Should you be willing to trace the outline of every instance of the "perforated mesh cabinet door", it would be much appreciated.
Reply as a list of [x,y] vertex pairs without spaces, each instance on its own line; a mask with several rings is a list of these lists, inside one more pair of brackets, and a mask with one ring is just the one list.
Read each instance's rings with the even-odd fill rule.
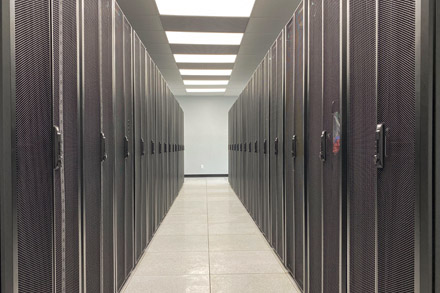
[[15,178],[17,234],[18,292],[51,292],[53,288],[52,276],[54,272],[52,268],[53,256],[52,252],[53,230],[53,187],[52,106],[52,88],[50,8],[50,1],[39,1],[33,2],[16,0],[15,5],[15,92],[15,159],[16,169]]
[[123,42],[124,54],[123,58],[124,62],[124,85],[125,119],[125,132],[126,144],[125,167],[125,276],[127,276],[133,267],[134,263],[134,179],[134,122],[133,105],[134,101],[133,96],[132,47],[132,28],[126,17],[124,17],[124,40]]
[[339,18],[340,9],[338,1],[330,2],[323,1],[323,8],[323,103],[323,126],[322,130],[327,132],[325,148],[326,160],[322,166],[322,181],[323,188],[322,192],[323,244],[323,288],[324,292],[338,292],[340,287],[339,283],[340,257],[340,197],[340,190],[341,167],[340,169],[341,150],[340,146],[342,129],[339,97],[340,95],[340,60],[339,56],[340,40],[339,29],[340,25]]
[[376,103],[376,78],[375,65],[376,61],[375,50],[375,30],[376,26],[375,3],[370,1],[349,1],[350,12],[349,35],[349,48],[350,52],[349,59],[349,113],[350,111],[348,130],[348,181],[349,203],[350,207],[349,216],[349,276],[349,292],[375,292],[375,249],[376,235],[375,231],[376,191],[376,168],[372,159],[375,153]]
[[115,189],[116,215],[116,234],[117,276],[117,289],[120,289],[125,280],[125,161],[124,148],[125,126],[125,111],[124,88],[124,73],[123,30],[123,16],[122,12],[117,4],[115,4],[114,21],[115,40],[114,51],[115,56],[114,59],[114,85],[115,129]]
[[[116,246],[114,242],[114,227],[113,223],[114,219],[114,204],[115,140],[115,136],[114,109],[112,87],[113,89],[112,62],[113,51],[112,42],[113,38],[112,29],[112,0],[101,0],[100,8],[101,14],[100,18],[101,24],[101,126],[101,130],[105,137],[105,153],[107,157],[102,163],[102,221],[103,219],[102,228],[102,276],[103,292],[113,292],[114,290],[114,249]],[[101,161],[103,154],[101,152]]]
[[100,111],[100,71],[99,58],[100,54],[99,49],[99,6],[97,1],[87,0],[83,0],[83,35],[83,50],[82,54],[83,60],[83,93],[82,97],[83,115],[83,206],[84,220],[83,224],[84,238],[86,287],[88,291],[97,292],[101,291],[100,276],[101,263],[100,265],[101,221],[101,153],[100,134],[101,130]]
[[308,186],[307,190],[308,210],[309,274],[309,288],[311,292],[315,292],[321,291],[322,287],[322,226],[322,181],[321,177],[322,163],[319,157],[320,151],[320,139],[322,132],[322,0],[310,1],[309,36],[309,82],[308,109],[307,126],[308,130],[307,134],[308,152],[306,164],[308,168],[307,171],[307,182]]
[[305,176],[304,169],[305,156],[304,141],[304,52],[304,22],[303,5],[300,4],[295,13],[295,37],[294,54],[295,58],[294,85],[294,133],[296,137],[296,155],[294,163],[294,213],[295,217],[294,221],[295,225],[295,268],[294,270],[296,283],[304,290],[304,272],[305,250],[304,242],[305,234],[305,220],[304,185]]

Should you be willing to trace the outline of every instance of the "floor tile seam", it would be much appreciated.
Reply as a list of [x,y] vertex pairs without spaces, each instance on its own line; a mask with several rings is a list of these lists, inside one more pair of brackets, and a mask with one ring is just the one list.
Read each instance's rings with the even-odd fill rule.
[[208,192],[208,181],[209,180],[205,179],[206,189],[205,197],[206,201],[206,205],[207,217],[206,221],[207,225],[208,243],[208,264],[209,282],[209,292],[211,293],[211,285],[212,287],[211,280],[211,270],[210,251],[210,244],[209,246],[210,241],[209,220],[209,211]]
[[171,275],[145,275],[139,276],[141,275],[132,276],[135,277],[139,278],[144,277],[161,277],[165,278],[172,277],[185,277],[202,276],[208,276],[208,274],[173,274]]

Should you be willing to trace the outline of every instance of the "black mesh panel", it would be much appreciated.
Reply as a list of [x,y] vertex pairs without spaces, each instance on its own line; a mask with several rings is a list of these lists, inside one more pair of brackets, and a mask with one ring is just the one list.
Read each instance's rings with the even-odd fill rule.
[[321,272],[322,260],[322,239],[321,234],[322,230],[321,207],[322,196],[321,179],[321,162],[319,158],[320,148],[320,138],[322,130],[322,0],[313,0],[310,4],[310,21],[309,28],[310,32],[309,39],[309,75],[308,130],[308,157],[307,161],[308,169],[307,173],[308,181],[308,196],[309,212],[308,216],[309,222],[309,250],[310,292],[317,292],[321,291],[321,282],[322,276]]
[[378,95],[377,99],[378,115],[378,123],[384,123],[387,130],[387,155],[384,168],[378,172],[377,192],[378,208],[378,292],[415,292],[415,210],[416,188],[416,162],[415,143],[416,139],[415,62],[415,19],[416,1],[379,1],[378,12]]
[[100,247],[101,241],[100,237],[101,217],[101,175],[100,152],[100,84],[99,77],[100,71],[99,66],[99,32],[98,28],[99,24],[98,20],[99,6],[97,1],[91,0],[86,0],[84,3],[84,49],[83,53],[84,63],[83,72],[84,76],[83,115],[84,119],[83,124],[83,141],[84,145],[83,170],[83,193],[85,220],[84,226],[85,236],[85,250],[86,287],[88,292],[100,292]]
[[120,289],[125,279],[125,182],[125,168],[124,147],[125,125],[125,112],[124,89],[123,84],[124,80],[123,69],[123,16],[120,9],[116,4],[115,13],[115,62],[114,66],[115,70],[115,153],[115,192],[116,206],[117,238],[117,289]]
[[339,209],[340,175],[341,174],[340,163],[340,142],[341,136],[339,92],[339,41],[339,2],[335,1],[324,1],[323,14],[324,45],[323,100],[323,128],[330,136],[326,138],[327,142],[327,147],[326,151],[327,159],[323,166],[323,235],[324,239],[323,244],[323,267],[323,288],[324,292],[339,292],[339,227]]
[[294,188],[295,242],[295,278],[299,286],[303,289],[304,277],[304,271],[303,267],[304,261],[304,246],[303,242],[304,238],[304,178],[304,117],[303,109],[304,97],[304,69],[303,71],[304,59],[303,44],[304,40],[303,9],[302,4],[297,9],[295,16],[295,49],[294,54],[295,58],[294,101],[294,118],[295,134],[297,138],[297,153],[294,166]]
[[15,137],[16,149],[15,153],[16,175],[15,188],[16,192],[17,222],[18,292],[52,292],[52,243],[53,227],[52,174],[53,170],[52,147],[52,88],[51,79],[52,75],[51,60],[50,1],[37,1],[15,0],[15,41],[16,99],[15,112],[16,118]]
[[106,145],[107,159],[103,162],[102,167],[103,187],[102,191],[103,209],[103,241],[102,245],[103,265],[103,292],[114,292],[114,260],[113,251],[114,247],[113,222],[114,170],[115,156],[113,112],[112,77],[112,0],[101,0],[101,55],[101,101],[102,107],[101,111],[102,123],[101,127],[106,139]]
[[350,1],[349,5],[350,11],[349,36],[350,50],[349,65],[350,69],[349,82],[350,91],[349,101],[348,150],[348,186],[350,210],[349,215],[350,226],[349,231],[349,284],[350,292],[375,292],[375,220],[376,198],[375,186],[376,170],[373,159],[375,151],[376,104],[375,43],[375,29],[376,25],[375,8],[375,1]]

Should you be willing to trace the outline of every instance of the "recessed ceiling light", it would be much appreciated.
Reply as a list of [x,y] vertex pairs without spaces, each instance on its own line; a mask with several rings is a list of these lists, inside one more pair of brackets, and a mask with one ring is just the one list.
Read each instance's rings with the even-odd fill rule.
[[187,44],[210,45],[240,45],[243,37],[243,33],[215,33],[193,32],[175,32],[167,31],[166,33],[168,40],[170,44]]
[[219,0],[215,1],[201,0],[156,0],[157,7],[161,15],[173,15],[196,16],[228,17],[250,17],[255,1],[256,0]]
[[226,89],[224,88],[220,88],[218,89],[186,89],[187,92],[198,93],[213,93],[222,92],[226,92]]
[[221,55],[201,54],[175,54],[174,56],[177,63],[234,63],[237,55]]
[[184,85],[228,85],[229,81],[227,80],[184,80]]
[[211,70],[191,69],[180,69],[180,71],[181,75],[194,76],[205,76],[203,75],[212,76],[230,76],[232,72],[232,70]]

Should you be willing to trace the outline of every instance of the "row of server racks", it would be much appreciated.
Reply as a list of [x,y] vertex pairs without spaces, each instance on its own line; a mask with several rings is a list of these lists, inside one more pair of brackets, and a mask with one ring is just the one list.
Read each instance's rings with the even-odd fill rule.
[[0,145],[1,271],[1,292],[116,292],[120,291],[179,192],[183,183],[183,112],[137,34],[114,0],[2,0],[2,81]]
[[404,0],[400,1],[343,0],[339,1],[315,0],[301,2],[229,112],[229,182],[299,287],[304,292],[440,292],[440,229],[439,158],[440,120],[437,112],[440,108],[439,85],[439,26],[440,6],[433,1]]

